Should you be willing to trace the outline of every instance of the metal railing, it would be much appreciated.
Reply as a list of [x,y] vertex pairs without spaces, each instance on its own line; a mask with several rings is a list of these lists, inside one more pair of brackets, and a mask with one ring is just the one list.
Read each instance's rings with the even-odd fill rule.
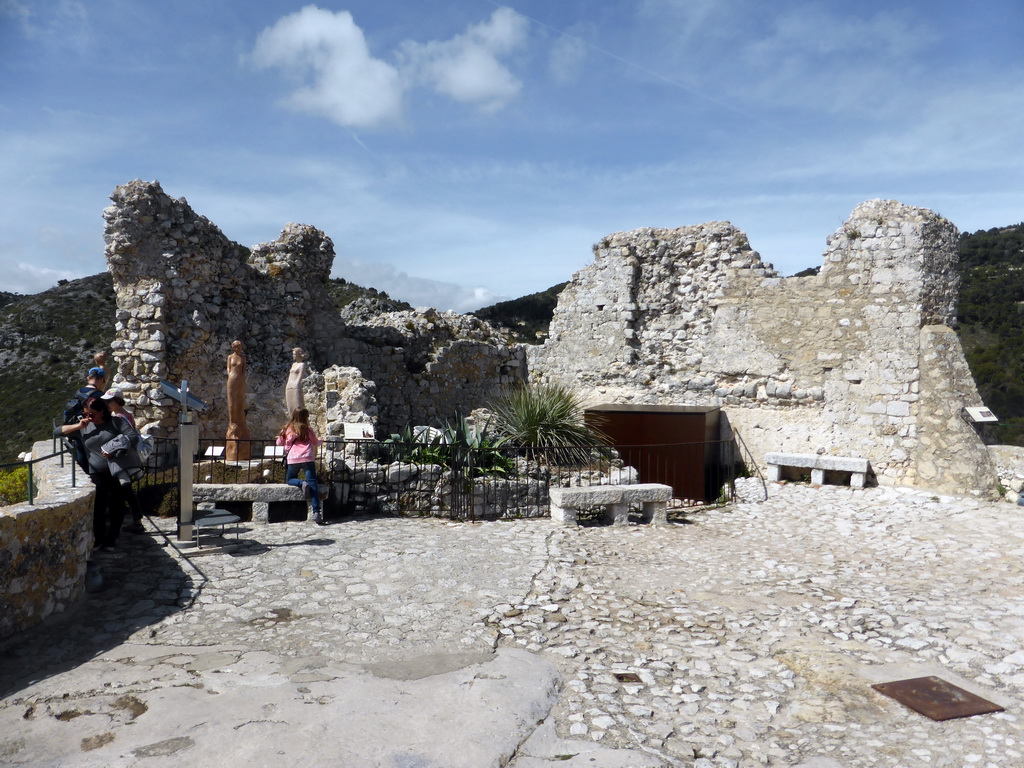
[[[327,437],[316,451],[317,476],[325,499],[338,484],[343,492],[336,496],[346,511],[436,515],[473,520],[479,517],[533,517],[549,506],[549,488],[608,484],[659,483],[673,487],[673,511],[725,504],[734,499],[737,476],[757,476],[767,498],[766,482],[738,433],[733,440],[638,446],[593,445],[578,448],[502,447],[473,448],[465,445],[420,445]],[[230,458],[224,439],[200,438],[193,474],[196,483],[284,483],[286,470],[281,457],[273,455],[273,440],[234,441],[234,458]],[[153,438],[154,450],[145,463],[145,472],[132,482],[143,507],[153,511],[168,492],[177,496],[178,452],[177,438]],[[33,463],[69,453],[65,440],[58,451],[29,463],[30,489]],[[75,481],[76,466],[72,457],[72,485]],[[0,469],[25,466],[24,461]]]
[[[35,504],[38,491],[36,485],[35,466],[40,463],[59,456],[62,467],[63,463],[63,455],[68,452],[66,445],[61,445],[59,451],[43,456],[0,464],[0,476],[8,476],[20,469],[26,468],[28,470],[26,475],[25,500],[30,504]],[[19,494],[8,500],[1,500],[4,506],[8,504],[18,504],[23,501]],[[75,475],[73,470],[72,475],[72,486],[75,486]]]
[[[519,448],[510,446],[479,448],[462,445],[392,443],[369,440],[350,441],[330,435],[316,450],[317,476],[326,497],[334,485],[344,486],[344,503],[350,511],[433,514],[472,520],[479,516],[515,517],[535,515],[549,505],[548,491],[551,486],[565,486],[656,482],[674,487],[673,509],[686,509],[726,503],[734,497],[736,476],[748,474],[753,462],[744,460],[745,447],[732,440],[647,446],[617,446],[595,445],[578,448]],[[231,455],[224,439],[200,438],[194,473],[196,483],[284,483],[285,469],[281,458],[266,450],[275,447],[272,440],[234,441]],[[170,471],[176,456],[172,441],[167,441],[168,447],[155,453],[167,455],[168,461],[156,460],[153,473]]]

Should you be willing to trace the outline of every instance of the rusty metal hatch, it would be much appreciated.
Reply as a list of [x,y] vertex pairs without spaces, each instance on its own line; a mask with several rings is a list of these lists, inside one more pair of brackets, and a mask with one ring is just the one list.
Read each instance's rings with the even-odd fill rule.
[[939,721],[1004,711],[1003,707],[984,699],[938,677],[929,676],[877,684],[870,686],[875,690],[894,699],[909,708],[934,720]]

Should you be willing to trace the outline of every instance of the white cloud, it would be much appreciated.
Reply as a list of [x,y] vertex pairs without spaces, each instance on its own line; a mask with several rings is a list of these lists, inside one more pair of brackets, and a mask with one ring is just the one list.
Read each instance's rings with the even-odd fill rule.
[[496,10],[486,22],[468,27],[466,31],[447,40],[422,43],[407,40],[399,45],[396,53],[401,69],[371,54],[365,36],[348,11],[331,12],[311,5],[283,18],[260,34],[248,60],[259,69],[277,68],[302,85],[284,101],[292,109],[325,117],[342,126],[372,128],[400,121],[403,99],[408,87],[425,86],[456,100],[491,112],[505,106],[520,92],[522,84],[498,58],[516,50],[525,42],[528,20],[507,7]]
[[556,82],[564,84],[574,82],[581,71],[582,66],[587,54],[587,46],[580,38],[567,34],[562,34],[552,45],[550,53],[549,65],[552,76]]
[[412,276],[387,263],[370,263],[337,257],[332,273],[358,285],[375,288],[385,292],[394,299],[406,301],[416,307],[433,307],[445,310],[450,309],[460,312],[469,312],[509,298],[484,287],[469,287],[453,283]]
[[820,6],[809,5],[783,11],[773,21],[771,33],[759,41],[755,47],[782,52],[831,56],[857,51],[867,52],[874,56],[881,55],[903,59],[910,58],[922,49],[936,41],[936,37],[920,19],[901,12],[884,9],[872,15],[838,14]]
[[400,119],[403,87],[397,70],[389,64],[372,56],[362,31],[347,10],[334,13],[310,5],[299,11],[282,18],[273,26],[263,31],[258,38],[251,56],[252,63],[259,68],[280,68],[294,78],[307,83],[287,98],[287,104],[296,110],[326,117],[341,125],[368,128]]
[[424,44],[408,41],[400,47],[406,71],[413,81],[426,83],[441,93],[461,102],[476,104],[488,111],[496,110],[508,104],[520,91],[522,84],[499,59],[499,56],[511,53],[525,43],[528,24],[527,19],[510,8],[499,8],[493,12],[489,21],[469,27],[465,32],[446,41],[433,41]]
[[16,21],[25,37],[34,40],[42,40],[52,43],[57,42],[65,48],[83,49],[91,36],[91,30],[88,11],[84,3],[79,0],[35,0],[31,3],[21,2],[17,0],[0,0],[0,18],[9,17]]
[[9,277],[5,282],[4,290],[24,294],[32,294],[41,292],[55,286],[60,279],[75,279],[82,276],[81,271],[77,270],[60,270],[43,267],[19,261],[13,270],[8,264],[7,270]]

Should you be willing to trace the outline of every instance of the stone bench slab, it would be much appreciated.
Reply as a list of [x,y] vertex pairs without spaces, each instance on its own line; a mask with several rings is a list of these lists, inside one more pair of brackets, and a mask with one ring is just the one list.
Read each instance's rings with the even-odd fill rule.
[[635,485],[613,485],[585,486],[565,488],[550,488],[551,501],[561,506],[575,506],[620,503],[666,502],[672,498],[672,488],[666,485],[656,484],[637,484]]
[[851,487],[864,487],[869,466],[868,459],[812,454],[796,454],[771,452],[764,455],[769,471],[769,481],[778,482],[781,478],[782,467],[807,468],[811,469],[811,482],[818,485],[824,484],[824,473],[828,471],[851,472]]
[[586,506],[606,506],[614,526],[628,525],[628,510],[630,504],[639,504],[642,508],[644,521],[656,524],[666,522],[667,503],[672,497],[672,487],[660,484],[638,484],[634,485],[605,485],[550,489],[551,511],[552,520],[568,525],[577,525],[579,508]]
[[197,503],[218,502],[252,502],[252,519],[254,523],[266,523],[269,519],[269,504],[273,502],[296,501],[304,501],[301,488],[284,484],[202,484],[198,483],[193,485],[193,498]]

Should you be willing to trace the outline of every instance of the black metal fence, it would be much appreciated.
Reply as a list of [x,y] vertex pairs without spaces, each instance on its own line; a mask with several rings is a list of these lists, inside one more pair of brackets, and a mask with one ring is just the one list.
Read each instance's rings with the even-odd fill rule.
[[[467,520],[536,517],[549,514],[549,488],[609,484],[661,483],[673,486],[674,496],[669,512],[726,503],[734,498],[736,477],[747,474],[752,462],[741,457],[741,445],[734,440],[651,446],[591,446],[579,448],[518,448],[509,446],[480,448],[456,444],[414,445],[327,437],[316,453],[317,474],[327,515],[378,513],[412,516],[435,516]],[[192,470],[195,484],[264,484],[285,482],[285,467],[271,440],[234,441],[232,459],[222,439],[201,439]],[[172,439],[158,439],[145,476],[138,481],[138,494],[144,501],[149,494],[167,493],[169,486],[177,482],[177,442]]]

